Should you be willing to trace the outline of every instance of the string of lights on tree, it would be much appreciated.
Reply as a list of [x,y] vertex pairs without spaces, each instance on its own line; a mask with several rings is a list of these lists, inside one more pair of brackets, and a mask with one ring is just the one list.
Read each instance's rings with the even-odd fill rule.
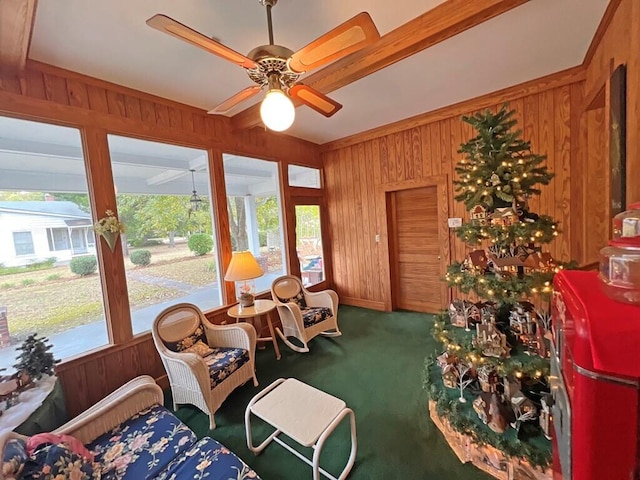
[[[469,245],[484,246],[490,244],[497,254],[507,254],[517,246],[527,255],[541,249],[532,245],[548,244],[559,235],[558,222],[546,215],[538,215],[529,211],[527,198],[541,193],[537,185],[548,185],[554,175],[543,164],[547,157],[532,152],[530,142],[521,139],[522,131],[512,129],[518,123],[513,117],[516,111],[507,109],[505,104],[496,114],[488,111],[461,118],[479,133],[461,146],[458,152],[464,155],[455,169],[459,179],[453,181],[457,194],[454,199],[463,202],[469,211],[479,206],[488,212],[500,210],[513,211],[513,222],[468,221],[456,230],[456,236]],[[563,269],[574,265],[554,261],[542,267],[513,268],[487,275],[486,269],[464,262],[453,262],[448,268],[445,279],[449,286],[458,288],[463,293],[474,292],[480,297],[504,303],[511,303],[538,295],[546,299],[552,291],[552,281],[554,274]]]
[[[522,130],[516,130],[515,112],[504,105],[498,112],[486,111],[461,118],[475,129],[477,135],[460,146],[459,153],[463,155],[455,169],[458,178],[453,182],[456,189],[456,200],[464,203],[470,216],[455,233],[470,249],[465,259],[449,265],[444,279],[448,286],[466,294],[471,293],[487,301],[474,303],[467,300],[453,300],[448,310],[435,318],[432,333],[443,352],[426,365],[430,396],[437,406],[438,414],[444,417],[455,430],[470,437],[469,441],[491,445],[509,456],[524,458],[533,466],[549,466],[551,449],[542,437],[550,438],[548,377],[550,370],[545,333],[550,329],[550,316],[544,307],[532,304],[527,300],[548,298],[553,290],[553,277],[560,269],[574,266],[554,259],[541,247],[555,239],[560,233],[558,222],[549,216],[530,212],[528,199],[541,193],[540,186],[549,184],[554,176],[544,164],[546,157],[532,152],[530,143],[522,140]],[[527,434],[544,441],[530,443],[525,440]],[[520,436],[522,424],[528,433]]]
[[447,324],[448,317],[446,313],[440,313],[435,318],[432,333],[433,338],[441,344],[443,350],[451,353],[472,363],[478,367],[486,366],[495,368],[500,376],[512,375],[519,379],[527,378],[545,381],[550,372],[549,361],[538,357],[531,357],[526,363],[513,358],[505,359],[484,356],[480,350],[472,346],[470,335],[465,335],[458,329],[454,329]]

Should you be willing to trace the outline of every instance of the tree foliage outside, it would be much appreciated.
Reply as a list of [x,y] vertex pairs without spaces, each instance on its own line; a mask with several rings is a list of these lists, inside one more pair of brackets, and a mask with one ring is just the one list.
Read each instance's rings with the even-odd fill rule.
[[[272,195],[268,196],[260,196],[252,197],[251,201],[255,202],[256,219],[259,241],[259,245],[263,247],[267,246],[268,238],[269,233],[277,232],[280,228],[279,202],[277,196]],[[230,225],[231,242],[233,251],[244,251],[249,249],[249,241],[247,227],[246,197],[242,196],[229,196],[227,199],[227,207]]]
[[264,247],[268,245],[268,237],[269,233],[275,232],[279,231],[280,227],[279,202],[276,196],[270,196],[266,197],[255,197],[256,207],[256,213],[260,246]]
[[245,197],[241,196],[227,196],[227,205],[230,227],[231,242],[233,251],[243,251],[248,250],[248,238],[246,224],[246,216]]
[[192,233],[212,233],[211,213],[208,198],[202,197],[203,201],[198,211],[192,211],[188,196],[166,195],[145,195],[119,194],[117,198],[119,219],[127,225],[127,241],[134,246],[144,246],[151,238],[169,238],[169,246],[175,246],[174,240],[176,236],[185,237]]
[[298,205],[296,208],[296,235],[299,243],[301,238],[317,237],[319,238],[321,234],[320,217],[320,209],[315,205]]

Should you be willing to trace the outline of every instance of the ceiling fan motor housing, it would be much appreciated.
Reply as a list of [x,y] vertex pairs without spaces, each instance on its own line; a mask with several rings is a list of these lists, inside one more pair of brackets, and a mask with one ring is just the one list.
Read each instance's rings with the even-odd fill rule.
[[254,49],[246,56],[258,64],[258,68],[251,69],[247,69],[247,73],[252,81],[261,86],[266,86],[269,81],[269,76],[274,73],[278,74],[281,83],[283,87],[289,88],[296,82],[300,75],[291,71],[288,66],[288,59],[293,53],[293,51],[283,46],[277,45],[262,45]]

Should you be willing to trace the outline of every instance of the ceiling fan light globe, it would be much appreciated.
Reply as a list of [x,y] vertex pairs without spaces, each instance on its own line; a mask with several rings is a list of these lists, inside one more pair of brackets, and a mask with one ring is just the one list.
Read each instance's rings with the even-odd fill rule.
[[280,132],[286,130],[292,125],[295,118],[295,107],[287,95],[282,90],[274,89],[268,91],[261,104],[260,113],[262,120],[267,127],[271,130]]

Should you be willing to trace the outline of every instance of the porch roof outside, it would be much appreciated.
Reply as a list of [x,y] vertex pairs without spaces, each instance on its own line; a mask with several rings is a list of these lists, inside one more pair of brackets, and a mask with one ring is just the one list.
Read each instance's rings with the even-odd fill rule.
[[[3,173],[0,177],[0,190],[14,191],[18,188],[23,191],[86,193],[87,187],[80,133],[77,129],[5,117],[0,117],[0,163]],[[210,195],[206,151],[197,149],[112,135],[109,135],[109,144],[117,193],[190,196],[194,188],[190,170],[194,170],[195,188],[199,195]],[[273,163],[224,153],[225,176],[228,196],[268,196],[276,193],[274,186],[277,182],[277,170],[273,170]]]

